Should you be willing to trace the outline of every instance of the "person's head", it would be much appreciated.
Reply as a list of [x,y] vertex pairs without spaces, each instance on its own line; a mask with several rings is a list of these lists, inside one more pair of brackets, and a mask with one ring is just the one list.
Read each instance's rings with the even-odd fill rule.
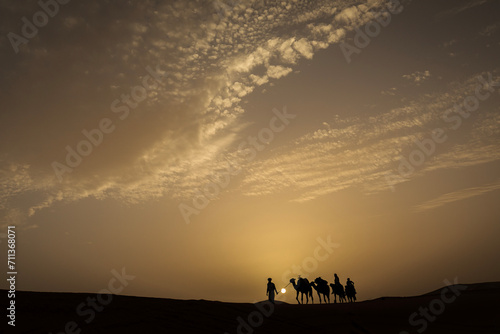
[[272,278],[268,278],[268,281],[271,282],[272,280]]
[[337,277],[337,274],[335,272],[334,276]]

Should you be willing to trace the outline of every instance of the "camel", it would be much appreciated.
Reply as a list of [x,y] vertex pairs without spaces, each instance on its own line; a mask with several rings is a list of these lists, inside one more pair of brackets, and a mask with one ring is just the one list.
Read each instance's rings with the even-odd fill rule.
[[345,293],[347,297],[349,302],[355,302],[356,300],[356,291],[354,287],[354,284],[349,284],[351,285],[346,285]]
[[301,299],[303,305],[303,297],[305,293],[306,295],[306,304],[308,304],[309,295],[311,297],[311,301],[313,304],[313,299],[312,290],[311,286],[309,282],[306,278],[301,278],[299,277],[297,285],[295,282],[295,278],[290,279],[290,284],[291,282],[294,288],[297,291],[296,298],[297,301],[300,305],[301,303],[298,298],[299,292],[301,293]]
[[332,283],[331,282],[330,286],[332,290],[332,294],[334,294],[334,303],[337,303],[336,299],[338,294],[339,297],[339,301],[340,303],[347,302],[346,299],[345,295],[344,288],[341,284],[336,285]]
[[323,295],[324,301],[326,304],[328,298],[328,303],[330,303],[330,288],[328,285],[327,281],[324,280],[319,277],[315,279],[315,281],[310,283],[311,285],[317,292],[320,303],[321,305],[322,301],[321,298],[321,294]]

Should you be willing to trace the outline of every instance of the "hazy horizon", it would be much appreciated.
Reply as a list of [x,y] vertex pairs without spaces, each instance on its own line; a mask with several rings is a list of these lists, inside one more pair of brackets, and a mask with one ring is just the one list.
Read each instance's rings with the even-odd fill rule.
[[[16,225],[17,290],[69,292],[97,292],[107,287],[114,271],[136,276],[119,294],[151,297],[249,302],[264,300],[268,276],[280,290],[292,277],[323,278],[331,282],[337,272],[343,285],[348,277],[355,282],[359,300],[427,293],[456,280],[460,284],[499,281],[500,185],[500,35],[499,2],[491,0],[335,1],[260,1],[156,1],[133,2],[71,1],[45,10],[35,1],[24,4],[1,0],[1,68],[0,249],[7,255],[6,226]],[[34,14],[46,10],[47,23],[34,26]],[[295,293],[289,285],[284,301],[295,303]]]

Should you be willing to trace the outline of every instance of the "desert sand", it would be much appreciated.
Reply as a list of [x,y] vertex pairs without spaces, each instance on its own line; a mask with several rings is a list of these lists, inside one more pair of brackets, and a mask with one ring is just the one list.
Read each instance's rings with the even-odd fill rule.
[[[456,289],[457,296],[449,286],[443,295],[443,288],[424,295],[411,297],[387,297],[347,304],[329,304],[319,304],[315,293],[315,304],[302,305],[279,303],[272,308],[269,303],[232,303],[202,300],[181,300],[113,295],[111,301],[98,312],[94,312],[86,305],[77,312],[77,307],[88,298],[95,298],[96,294],[73,293],[17,292],[16,327],[8,326],[7,333],[190,333],[393,333],[481,333],[500,333],[500,282],[490,283],[467,284]],[[428,308],[427,318],[419,313],[420,308]],[[409,319],[413,312],[417,312],[411,324]]]

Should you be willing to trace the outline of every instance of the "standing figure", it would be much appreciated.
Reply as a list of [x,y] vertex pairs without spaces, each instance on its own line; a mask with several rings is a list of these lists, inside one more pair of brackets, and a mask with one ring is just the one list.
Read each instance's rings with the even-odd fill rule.
[[275,293],[278,294],[278,292],[276,288],[274,283],[272,282],[272,278],[268,278],[267,288],[266,293],[268,296],[269,301],[274,304],[275,294]]

